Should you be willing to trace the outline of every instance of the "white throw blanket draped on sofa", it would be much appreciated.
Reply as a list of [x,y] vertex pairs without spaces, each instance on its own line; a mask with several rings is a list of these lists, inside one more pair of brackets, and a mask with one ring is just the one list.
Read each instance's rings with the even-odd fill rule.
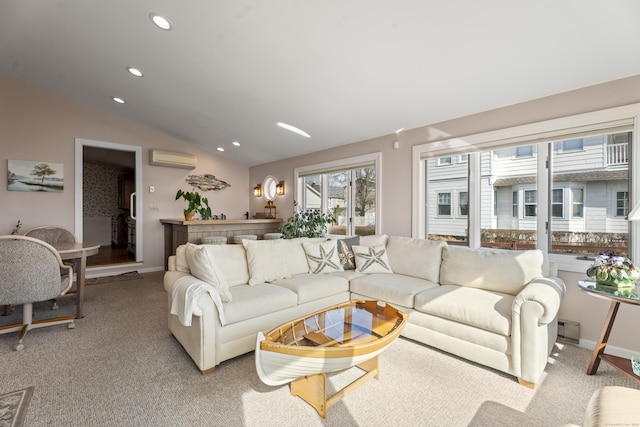
[[204,293],[209,293],[217,309],[220,322],[225,325],[224,313],[221,298],[216,288],[211,285],[192,276],[185,276],[176,280],[176,284],[173,290],[172,297],[171,314],[177,315],[181,323],[185,326],[191,326],[192,319],[192,315],[199,316],[203,314],[197,303],[198,298]]

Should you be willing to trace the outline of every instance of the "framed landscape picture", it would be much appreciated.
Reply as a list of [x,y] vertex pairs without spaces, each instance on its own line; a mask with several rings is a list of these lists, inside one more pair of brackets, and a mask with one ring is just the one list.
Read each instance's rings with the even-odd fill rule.
[[41,192],[62,192],[64,187],[63,163],[59,163],[32,161],[13,160],[8,160],[8,191]]

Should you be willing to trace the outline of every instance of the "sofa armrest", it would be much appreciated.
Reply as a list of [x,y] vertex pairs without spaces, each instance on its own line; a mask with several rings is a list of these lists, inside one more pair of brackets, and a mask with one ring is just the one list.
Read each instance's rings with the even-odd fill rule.
[[522,306],[528,302],[537,302],[542,309],[537,320],[539,325],[547,324],[553,321],[556,317],[566,290],[564,282],[559,277],[547,277],[532,280],[515,298],[513,304],[513,312],[518,315],[522,315]]
[[177,269],[177,260],[175,255],[171,255],[173,256],[169,256],[168,259],[167,271],[176,271]]

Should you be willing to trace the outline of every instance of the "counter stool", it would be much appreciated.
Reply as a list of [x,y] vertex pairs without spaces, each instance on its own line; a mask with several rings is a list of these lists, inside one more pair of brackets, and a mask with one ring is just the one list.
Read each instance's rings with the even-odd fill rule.
[[237,235],[233,237],[233,240],[235,244],[241,244],[243,239],[248,240],[257,240],[257,235]]
[[211,236],[207,237],[202,237],[201,240],[201,244],[226,244],[227,242],[227,237],[225,236]]
[[266,240],[271,240],[280,239],[284,236],[283,235],[282,233],[266,233],[263,235],[263,239]]

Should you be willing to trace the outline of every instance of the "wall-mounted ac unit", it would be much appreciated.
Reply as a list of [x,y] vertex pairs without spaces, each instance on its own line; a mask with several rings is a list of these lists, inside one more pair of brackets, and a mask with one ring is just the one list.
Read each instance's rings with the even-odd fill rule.
[[160,166],[190,169],[194,169],[196,166],[197,157],[187,153],[183,153],[152,149],[150,152],[149,164],[156,166]]

